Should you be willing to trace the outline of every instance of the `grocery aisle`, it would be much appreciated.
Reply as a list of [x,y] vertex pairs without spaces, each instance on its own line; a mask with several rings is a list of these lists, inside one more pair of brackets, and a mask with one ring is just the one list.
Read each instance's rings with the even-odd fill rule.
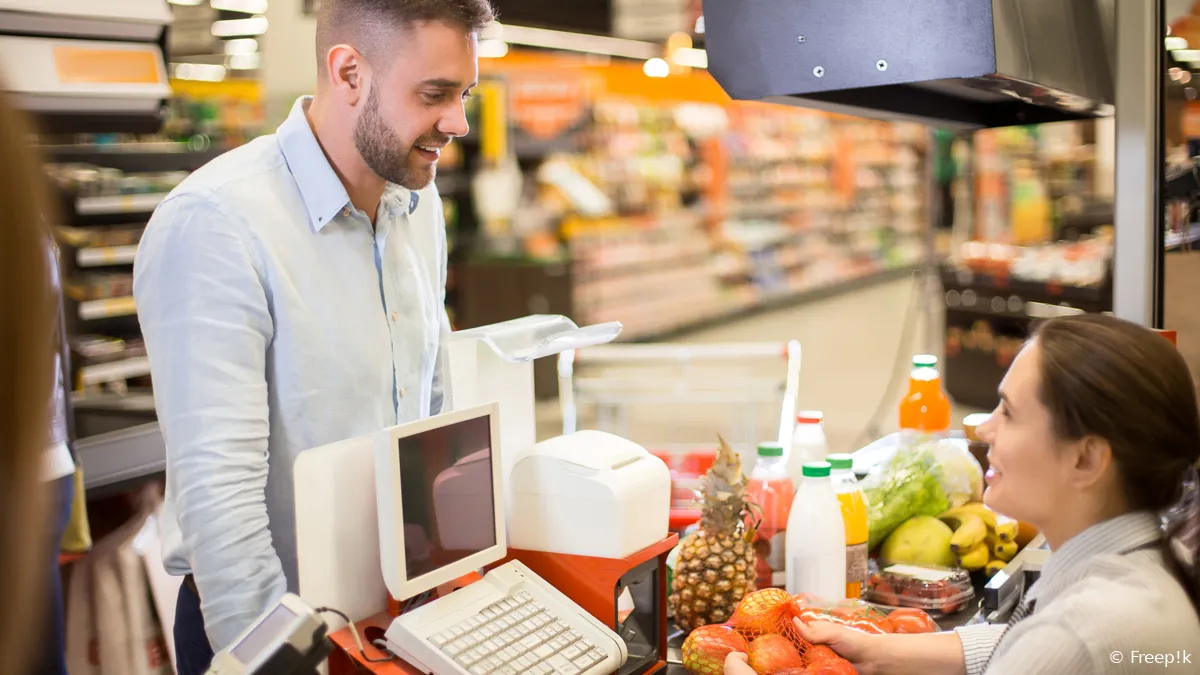
[[[904,350],[906,357],[922,349],[913,280],[905,278],[748,318],[686,336],[678,341],[688,343],[800,340],[803,352],[799,405],[824,411],[826,432],[831,450],[851,451],[875,437],[866,434],[868,424],[883,399],[894,371],[899,379],[892,393],[884,403],[877,433],[884,434],[895,430],[895,410],[907,380],[908,368],[894,369],[906,318],[914,323],[912,346]],[[538,411],[539,439],[561,432],[561,417],[556,400],[540,403]],[[698,430],[693,436],[705,436],[704,427],[712,425],[701,413],[689,421]],[[953,415],[956,429],[963,416],[978,410],[956,406]],[[942,335],[940,308],[935,314],[934,335]],[[586,427],[587,417],[580,418]]]

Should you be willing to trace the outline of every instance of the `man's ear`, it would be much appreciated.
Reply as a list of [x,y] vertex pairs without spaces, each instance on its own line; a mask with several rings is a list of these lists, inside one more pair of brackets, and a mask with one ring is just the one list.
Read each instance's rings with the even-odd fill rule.
[[326,63],[330,90],[343,99],[348,105],[355,106],[366,93],[369,68],[359,51],[347,44],[339,44],[330,48],[326,55]]

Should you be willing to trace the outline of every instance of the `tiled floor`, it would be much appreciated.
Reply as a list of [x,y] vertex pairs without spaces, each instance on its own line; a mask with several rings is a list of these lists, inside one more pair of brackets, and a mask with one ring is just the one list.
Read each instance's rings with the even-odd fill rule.
[[[896,407],[907,383],[908,365],[912,354],[940,350],[941,320],[940,305],[935,303],[932,322],[933,345],[925,340],[915,281],[907,279],[890,282],[698,332],[679,341],[686,343],[714,343],[799,340],[803,353],[799,394],[801,409],[819,409],[825,413],[825,428],[831,451],[851,451],[884,434],[895,430]],[[657,410],[633,426],[632,439],[649,447],[661,441],[664,433],[686,436],[679,441],[710,439],[727,424],[708,411],[697,410],[690,415],[681,413],[671,416]],[[561,417],[556,400],[539,405],[539,439],[561,433]],[[770,411],[765,411],[762,435],[770,436]],[[581,427],[594,426],[596,422],[581,412]],[[974,410],[955,409],[954,421]],[[909,340],[905,345],[900,344],[907,331]],[[669,417],[671,430],[664,432]]]

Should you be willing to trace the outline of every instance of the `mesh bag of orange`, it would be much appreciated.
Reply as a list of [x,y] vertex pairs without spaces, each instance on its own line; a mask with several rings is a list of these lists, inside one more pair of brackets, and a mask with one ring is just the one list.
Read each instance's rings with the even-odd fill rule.
[[781,589],[769,588],[749,594],[740,602],[727,624],[703,626],[690,633],[683,645],[683,666],[694,675],[722,675],[725,658],[732,652],[747,653],[749,666],[759,675],[843,675],[855,673],[853,667],[827,647],[811,645],[801,637],[793,622],[795,615],[792,596]]

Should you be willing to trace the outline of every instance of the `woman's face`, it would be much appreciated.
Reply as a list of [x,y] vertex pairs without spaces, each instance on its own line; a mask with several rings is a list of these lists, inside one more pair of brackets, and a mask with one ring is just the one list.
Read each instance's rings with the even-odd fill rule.
[[1067,483],[1071,453],[1062,451],[1053,432],[1051,416],[1039,398],[1040,378],[1039,371],[1040,349],[1036,341],[1028,344],[1016,358],[1000,386],[1001,401],[989,420],[978,428],[979,437],[990,446],[988,457],[990,468],[986,477],[988,485],[984,495],[984,503],[994,510],[1010,517],[1042,527],[1059,511],[1059,499],[1069,492],[1062,489]]

